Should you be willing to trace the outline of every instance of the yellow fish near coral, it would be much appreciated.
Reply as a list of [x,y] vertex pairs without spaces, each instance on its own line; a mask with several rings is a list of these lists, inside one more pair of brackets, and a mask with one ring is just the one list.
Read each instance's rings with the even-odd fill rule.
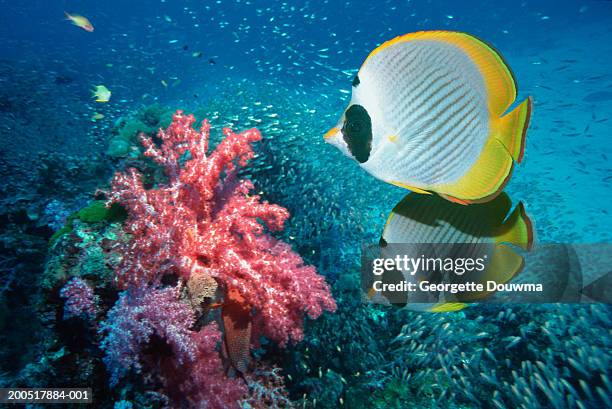
[[404,35],[386,42],[370,53],[352,82],[352,99],[336,126],[326,133],[325,140],[359,163],[361,167],[378,179],[420,193],[437,193],[448,200],[464,204],[488,201],[497,196],[510,178],[514,162],[521,162],[532,106],[530,97],[508,112],[517,95],[517,86],[512,73],[500,54],[484,42],[466,33],[442,31],[424,31]]
[[77,14],[70,14],[66,12],[65,11],[65,15],[67,19],[67,20],[71,21],[74,25],[84,30],[89,32],[93,32],[94,28],[90,21],[85,17]]
[[92,92],[94,97],[96,98],[96,102],[107,102],[109,101],[111,96],[111,92],[106,86],[102,85],[97,85]]

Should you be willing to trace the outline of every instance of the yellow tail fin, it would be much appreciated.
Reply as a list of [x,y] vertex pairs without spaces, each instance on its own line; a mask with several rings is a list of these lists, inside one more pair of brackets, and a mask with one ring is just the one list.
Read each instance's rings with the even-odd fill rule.
[[528,98],[511,111],[497,121],[497,133],[496,138],[505,146],[512,157],[519,164],[523,157],[526,133],[528,128],[532,109],[532,97]]
[[494,233],[497,243],[506,243],[518,246],[526,250],[530,250],[533,245],[534,236],[533,225],[530,219],[526,213],[523,204],[519,203],[501,227]]
[[[489,263],[483,275],[477,281],[486,286],[487,281],[494,281],[499,284],[508,282],[518,274],[520,273],[524,265],[524,259],[511,248],[504,244],[497,245]],[[485,290],[479,292],[472,292],[461,295],[460,299],[465,302],[476,302],[488,298],[493,292]]]
[[492,200],[504,187],[511,175],[514,161],[520,163],[523,157],[526,134],[532,110],[532,100],[530,96],[510,112],[496,120],[492,118],[492,128],[488,139],[479,157],[470,170],[458,180],[452,183],[435,186],[438,192],[449,200],[465,204],[484,202]]

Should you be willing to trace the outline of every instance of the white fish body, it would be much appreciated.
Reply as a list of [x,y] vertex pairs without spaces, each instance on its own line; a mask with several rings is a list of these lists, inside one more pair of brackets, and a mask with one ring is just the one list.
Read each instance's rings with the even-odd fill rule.
[[378,179],[422,193],[436,192],[451,200],[466,203],[490,200],[498,194],[508,180],[514,160],[521,161],[525,133],[531,109],[530,99],[526,100],[510,113],[500,118],[516,98],[516,86],[509,70],[499,55],[479,40],[466,34],[450,32],[420,32],[399,37],[384,44],[373,51],[363,64],[353,82],[352,97],[349,106],[336,126],[325,135],[327,141],[358,161],[363,168]]
[[[474,260],[484,255],[485,270],[469,272],[469,281],[484,283],[489,280],[505,283],[513,279],[523,268],[523,258],[509,246],[516,246],[528,251],[532,248],[534,240],[533,224],[521,202],[512,211],[512,202],[504,192],[487,203],[465,206],[447,201],[437,196],[426,196],[410,193],[395,206],[385,225],[380,241],[382,258],[392,259],[404,255],[407,248],[415,255],[424,254],[442,259],[461,257]],[[407,307],[415,310],[440,312],[457,310],[466,306],[465,302],[473,302],[491,295],[485,292],[479,293],[467,294],[468,298],[459,299],[451,294],[438,293],[444,297],[431,304],[414,298],[429,294],[417,293],[407,294]],[[430,273],[422,274],[418,271],[415,275],[404,273],[401,279],[416,285],[422,280],[434,277]],[[448,276],[440,282],[450,282]],[[403,244],[394,248],[393,244]],[[406,242],[413,246],[405,247]],[[391,280],[399,279],[392,276]]]
[[[467,56],[455,47],[440,42],[421,41],[402,43],[384,50],[366,62],[359,73],[362,83],[367,85],[363,91],[356,87],[356,103],[368,104],[368,100],[396,102],[380,104],[372,109],[373,123],[378,124],[373,133],[372,149],[369,160],[362,165],[364,169],[386,181],[401,181],[414,186],[428,186],[450,180],[456,180],[473,165],[485,143],[489,132],[488,113],[484,83],[481,77],[474,72],[475,68]],[[446,158],[444,162],[435,159]],[[464,73],[461,77],[456,71]]]

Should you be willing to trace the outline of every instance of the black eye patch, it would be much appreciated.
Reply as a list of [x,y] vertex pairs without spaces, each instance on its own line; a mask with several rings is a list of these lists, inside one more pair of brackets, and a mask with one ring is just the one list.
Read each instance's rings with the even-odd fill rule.
[[356,87],[360,84],[360,80],[358,75],[356,75],[353,80],[352,82],[352,86],[355,87]]
[[363,163],[367,161],[370,155],[372,140],[372,131],[371,118],[363,106],[355,104],[350,106],[345,113],[345,120],[341,130],[344,140],[347,144],[349,150],[358,162]]

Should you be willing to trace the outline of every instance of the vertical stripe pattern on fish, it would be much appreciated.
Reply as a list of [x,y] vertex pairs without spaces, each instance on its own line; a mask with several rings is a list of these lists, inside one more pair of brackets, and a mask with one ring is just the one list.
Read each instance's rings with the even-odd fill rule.
[[336,126],[325,135],[325,140],[354,159],[367,171],[381,180],[422,193],[435,192],[446,198],[463,204],[487,201],[498,195],[510,177],[514,161],[520,162],[523,154],[525,135],[531,111],[531,99],[527,99],[510,112],[506,112],[516,99],[517,91],[513,76],[500,55],[492,48],[471,35],[455,32],[434,31],[408,34],[382,44],[369,55],[353,81],[352,99]]
[[[428,249],[433,248],[427,244],[437,244],[435,256],[441,259],[460,257],[474,259],[487,254],[486,268],[481,272],[470,273],[470,281],[484,283],[489,280],[504,283],[512,279],[522,270],[524,263],[522,256],[516,253],[511,246],[516,246],[525,250],[531,250],[534,240],[533,223],[525,211],[523,204],[519,202],[513,211],[511,199],[504,193],[486,203],[465,206],[447,201],[437,196],[426,196],[410,193],[395,206],[386,223],[380,241],[382,250],[390,244],[412,244]],[[408,295],[406,302],[411,309],[439,312],[459,310],[466,305],[461,302],[442,302],[437,304],[411,303]],[[395,282],[399,280],[413,281],[420,279],[419,275],[409,276],[390,274],[389,279]],[[469,303],[488,297],[488,292],[470,294]],[[440,246],[440,244],[450,244],[450,246]],[[388,253],[385,258],[393,258]]]

